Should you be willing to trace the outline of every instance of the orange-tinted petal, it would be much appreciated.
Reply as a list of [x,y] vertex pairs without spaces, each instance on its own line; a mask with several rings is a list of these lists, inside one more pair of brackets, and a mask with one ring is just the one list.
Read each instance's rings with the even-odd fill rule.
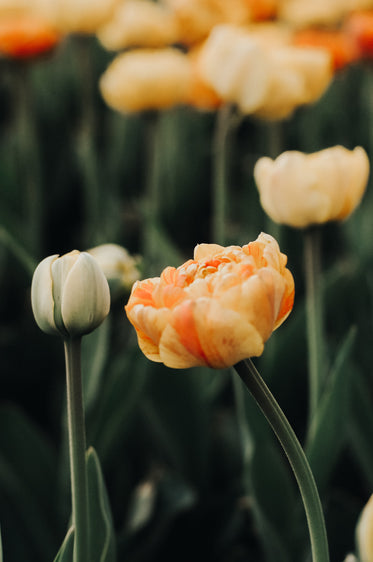
[[334,30],[328,30],[313,28],[302,30],[294,34],[293,43],[297,46],[312,47],[323,48],[329,52],[331,56],[334,70],[338,70],[356,61],[360,58],[360,52],[354,40],[347,34],[342,31]]
[[[175,367],[180,360],[181,353],[185,353],[185,358],[193,358],[193,363],[185,366],[193,366],[198,365],[216,368],[225,368],[247,357],[260,355],[264,347],[263,340],[254,326],[248,322],[237,312],[224,308],[214,299],[205,298],[194,301],[186,301],[174,310],[173,315],[162,336],[160,344],[160,355],[162,360],[166,365]],[[184,320],[187,319],[188,331],[185,327]]]
[[373,10],[368,10],[366,11],[356,12],[351,14],[346,20],[343,28],[346,35],[354,41],[362,56],[369,57],[373,57]]
[[59,41],[60,37],[56,30],[47,23],[40,19],[35,17],[20,17],[14,17],[2,18],[0,21],[0,52],[8,56],[16,58],[27,58],[36,56],[51,50]]

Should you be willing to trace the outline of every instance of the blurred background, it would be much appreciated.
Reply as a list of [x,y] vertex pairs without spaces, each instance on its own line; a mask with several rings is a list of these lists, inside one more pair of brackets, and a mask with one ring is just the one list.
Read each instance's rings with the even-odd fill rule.
[[[303,231],[275,225],[262,211],[252,169],[258,158],[288,150],[314,151],[340,144],[350,149],[360,145],[373,156],[373,81],[371,61],[363,57],[335,71],[326,92],[313,103],[299,106],[285,119],[270,120],[242,114],[233,103],[207,110],[183,103],[164,108],[148,107],[138,111],[116,111],[105,102],[99,88],[100,79],[117,53],[103,47],[95,33],[61,33],[52,50],[21,58],[0,46],[0,276],[0,520],[5,562],[41,562],[53,560],[65,535],[70,514],[70,496],[66,432],[63,342],[38,330],[29,304],[33,268],[46,256],[114,242],[138,258],[139,277],[157,276],[167,264],[177,266],[191,257],[196,243],[246,244],[263,231],[276,235],[296,282],[295,308],[286,323],[274,334],[256,364],[302,441],[307,429],[307,351],[304,302]],[[88,444],[94,446],[101,461],[113,515],[119,562],[153,562],[161,560],[228,562],[297,562],[310,560],[306,521],[298,491],[285,457],[252,398],[244,393],[243,406],[250,437],[250,461],[244,463],[236,385],[232,372],[196,368],[178,372],[148,361],[138,349],[135,334],[123,311],[130,292],[128,285],[113,293],[111,313],[102,326],[83,340],[83,368]],[[347,221],[322,226],[323,295],[325,304],[327,361],[330,369],[319,441],[309,456],[324,507],[332,561],[343,561],[355,548],[355,524],[373,489],[373,383],[372,372],[373,254],[372,229],[373,203],[370,183],[361,205]],[[224,177],[224,241],[216,239],[216,183]],[[353,325],[357,335],[347,353],[345,342]]]

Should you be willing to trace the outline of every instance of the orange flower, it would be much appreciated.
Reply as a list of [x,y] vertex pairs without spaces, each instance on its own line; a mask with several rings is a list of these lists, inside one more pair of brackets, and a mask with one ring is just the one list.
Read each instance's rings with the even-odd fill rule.
[[19,58],[25,58],[34,57],[49,51],[56,45],[60,38],[55,28],[45,21],[35,16],[9,16],[0,20],[0,53],[10,57]]
[[139,346],[147,358],[173,368],[186,368],[196,366],[206,366],[214,368],[226,368],[245,358],[262,355],[265,343],[272,333],[287,317],[292,309],[294,297],[294,283],[292,275],[286,267],[287,257],[280,252],[277,242],[269,235],[262,233],[257,240],[242,247],[236,246],[223,247],[215,244],[196,245],[193,258],[177,268],[167,267],[159,277],[135,283],[129,301],[125,308],[128,318],[136,329]]
[[250,8],[250,13],[252,21],[262,21],[270,19],[275,17],[277,13],[278,0],[246,0],[246,2]]
[[345,33],[354,41],[362,56],[369,57],[373,57],[373,10],[368,11],[362,11],[351,14],[347,19],[344,26]]
[[334,69],[338,70],[359,59],[360,53],[354,40],[343,31],[310,28],[294,33],[293,43],[298,46],[324,48],[330,53]]

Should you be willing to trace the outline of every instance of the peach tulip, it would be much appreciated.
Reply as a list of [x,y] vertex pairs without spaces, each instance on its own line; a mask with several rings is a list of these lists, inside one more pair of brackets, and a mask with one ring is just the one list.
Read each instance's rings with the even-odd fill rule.
[[100,79],[100,87],[103,97],[108,105],[117,110],[125,113],[168,108],[173,106],[187,103],[189,95],[191,76],[191,66],[186,54],[174,48],[165,48],[160,50],[140,49],[122,53],[114,59]]
[[212,29],[217,25],[226,22],[237,24],[242,24],[247,23],[251,20],[252,8],[251,3],[247,0],[231,0],[228,2],[225,0],[163,0],[163,3],[174,13],[179,29],[179,42],[189,45],[199,42],[205,39]]
[[262,355],[265,343],[276,328],[282,324],[292,310],[294,295],[294,283],[292,275],[286,267],[287,257],[281,253],[276,239],[262,232],[256,240],[242,247],[236,246],[223,247],[215,244],[201,244],[196,246],[193,258],[177,268],[167,267],[160,276],[135,283],[125,310],[130,321],[136,329],[139,346],[147,358],[173,368],[186,368],[196,366],[206,366],[218,369],[228,367],[245,358]]
[[170,47],[161,49],[139,49],[122,53],[114,59],[100,79],[100,87],[102,95],[108,105],[117,110],[126,113],[169,108],[178,105],[190,105],[202,110],[215,110],[222,102],[221,97],[204,80],[200,73],[196,60],[197,54],[194,48],[186,54],[175,48]]
[[336,25],[342,20],[346,12],[346,0],[283,0],[279,3],[278,16],[281,20],[288,22],[296,27],[306,27],[314,25]]
[[235,26],[224,24],[215,27],[201,48],[199,59],[199,67],[201,76],[216,92],[224,101],[236,104],[243,114],[251,114],[264,119],[282,119],[291,115],[299,105],[315,102],[328,87],[333,77],[330,53],[324,49],[304,48],[296,47],[286,43],[288,35],[282,33],[266,46],[260,36],[249,28],[239,28]]
[[336,146],[311,154],[306,154],[296,151],[289,151],[282,153],[275,161],[265,156],[259,159],[254,168],[254,176],[260,195],[260,200],[263,208],[273,221],[290,226],[301,228],[330,221],[342,220],[348,217],[359,204],[363,196],[367,184],[369,173],[369,160],[364,148],[358,147],[351,151],[341,146]]
[[38,2],[38,7],[39,13],[43,14],[59,31],[65,34],[71,33],[82,34],[91,34],[97,32],[98,29],[111,18],[120,0],[33,0]]
[[110,20],[98,30],[97,36],[99,40],[106,49],[111,50],[117,50],[132,47],[160,47],[176,43],[178,39],[178,27],[173,13],[164,6],[149,0],[126,0],[118,6]]

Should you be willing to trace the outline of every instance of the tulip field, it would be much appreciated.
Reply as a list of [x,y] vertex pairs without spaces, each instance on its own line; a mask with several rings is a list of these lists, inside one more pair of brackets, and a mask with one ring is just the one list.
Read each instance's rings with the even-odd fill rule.
[[91,0],[0,0],[0,537],[0,562],[355,562],[373,562],[373,177],[373,3],[369,0]]

